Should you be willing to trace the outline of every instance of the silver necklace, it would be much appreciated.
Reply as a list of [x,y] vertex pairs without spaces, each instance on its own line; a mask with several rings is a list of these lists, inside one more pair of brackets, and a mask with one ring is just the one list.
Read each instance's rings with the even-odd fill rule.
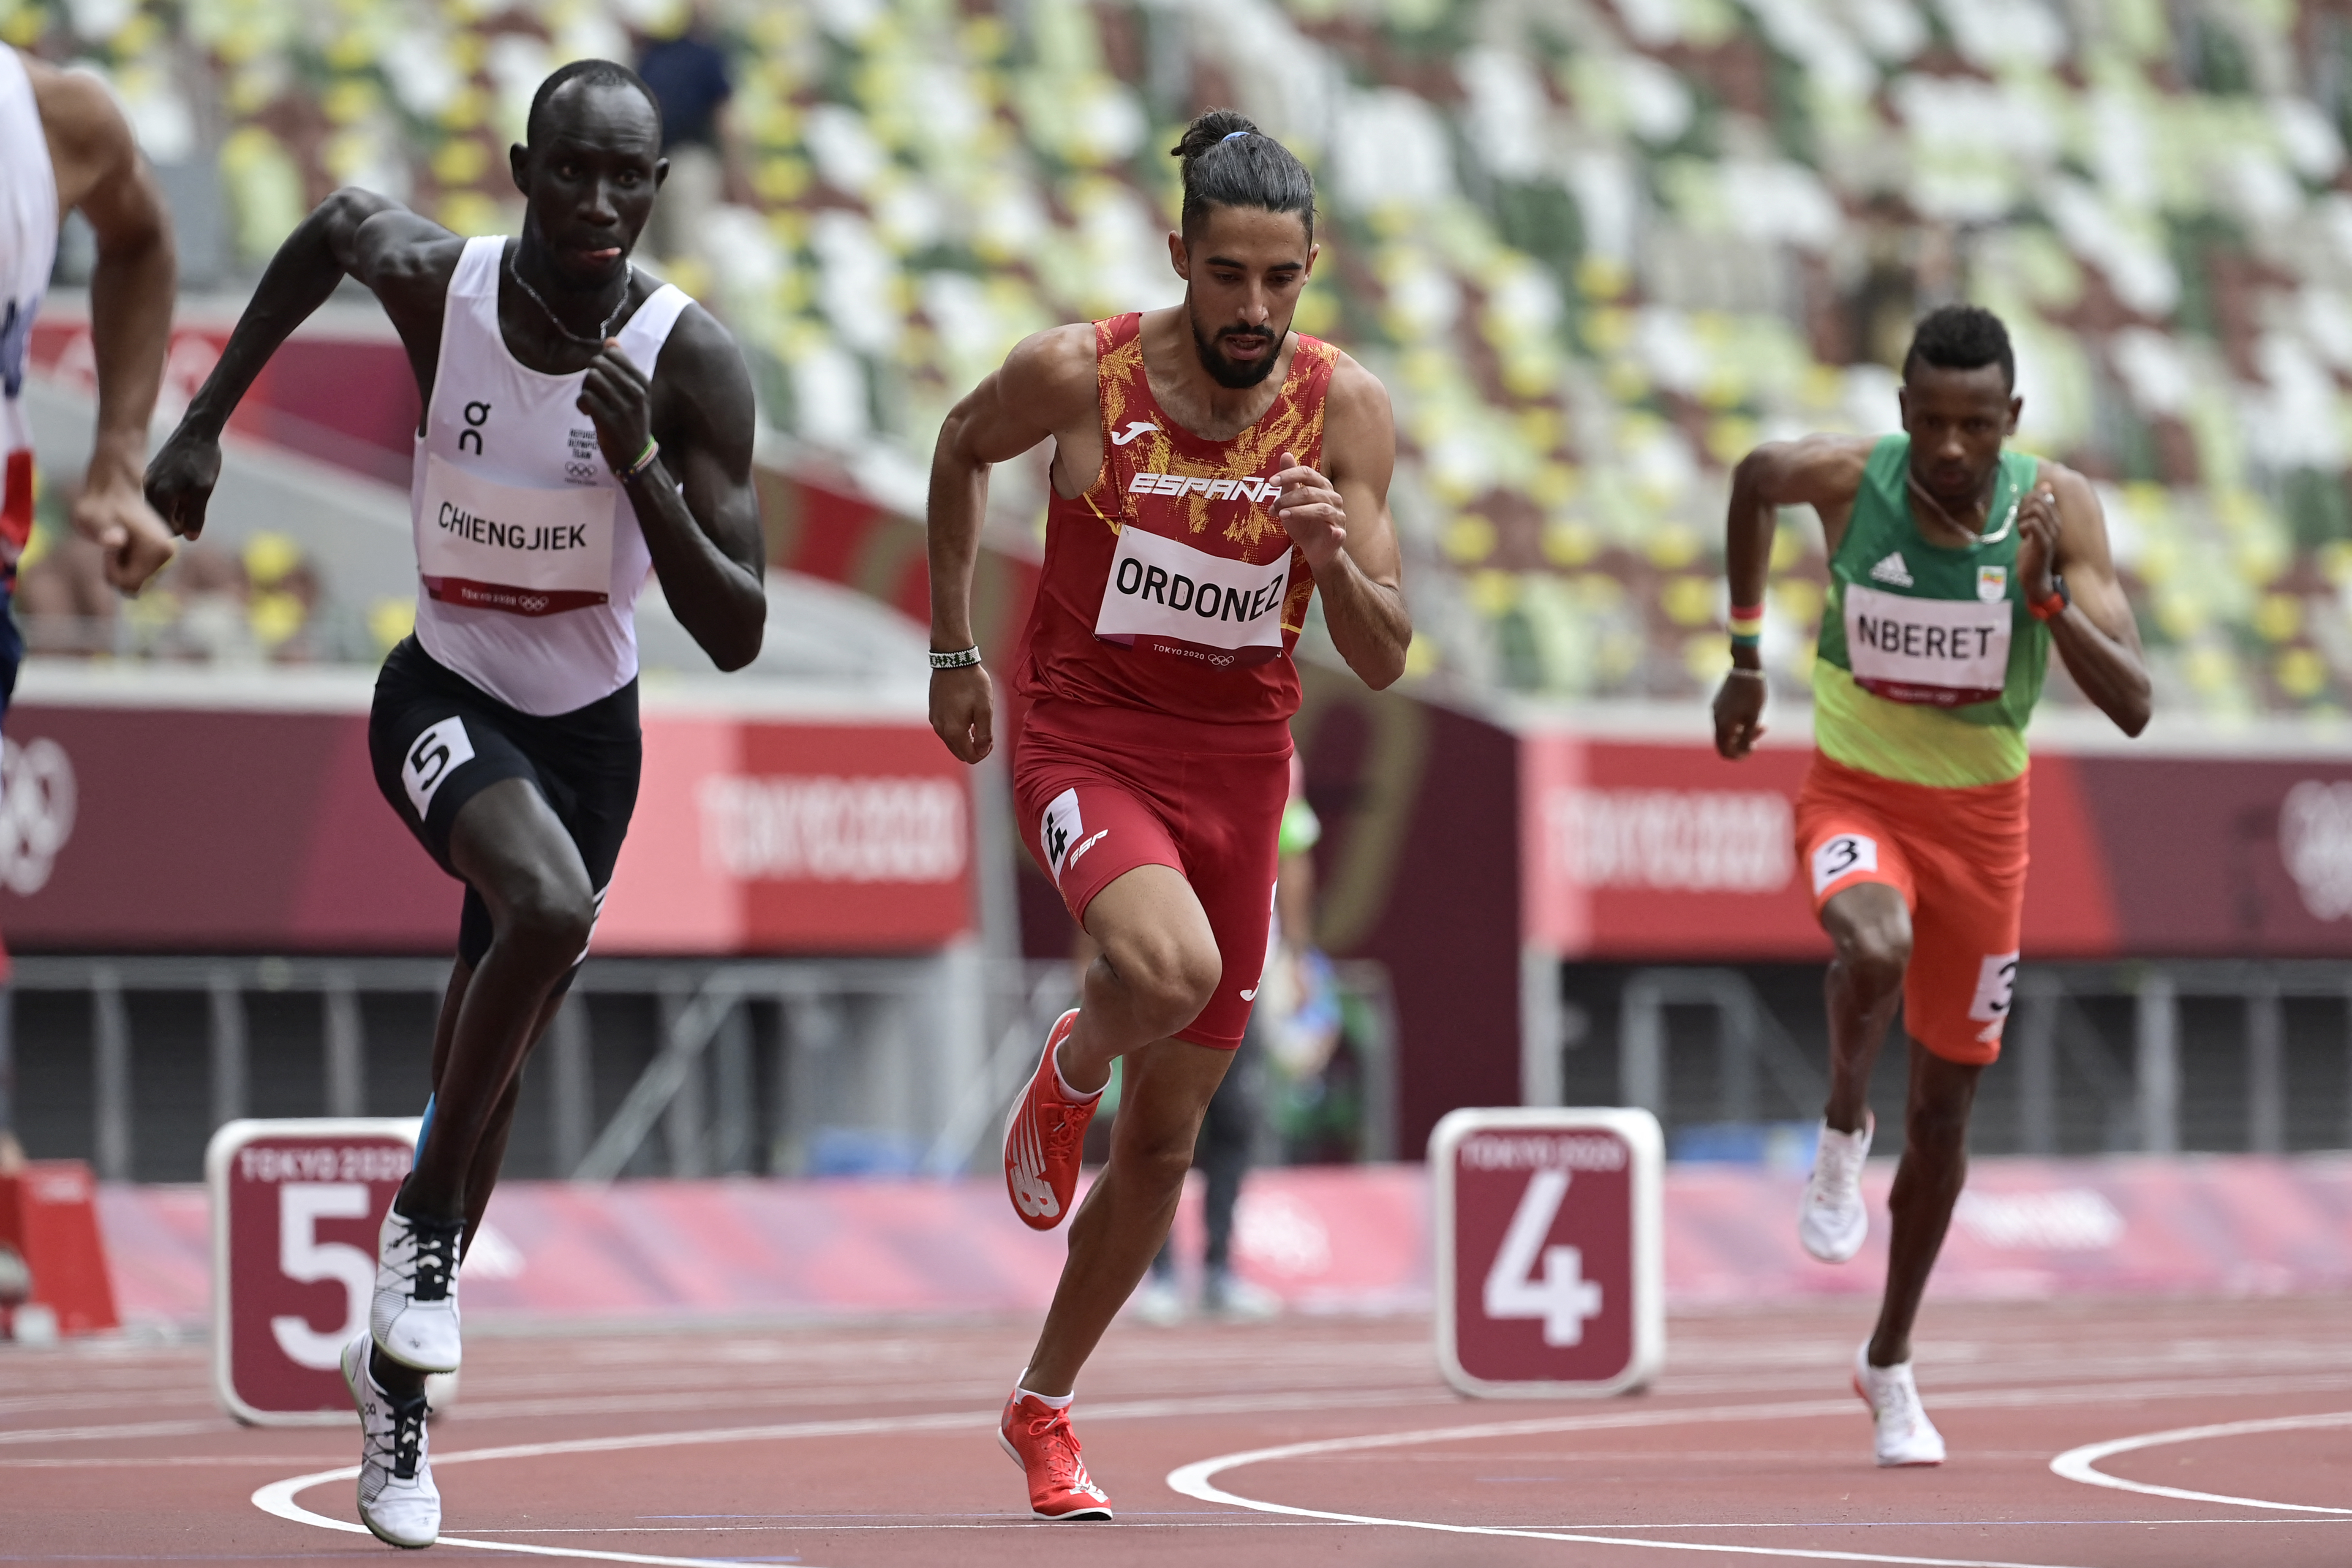
[[507,271],[520,289],[538,305],[548,319],[565,338],[579,345],[601,349],[610,336],[614,327],[628,306],[630,290],[625,281],[619,302],[604,321],[593,337],[584,336],[571,330],[548,303],[521,276],[510,254],[507,261]]
[[[2019,503],[2014,501],[1998,528],[1987,533],[1969,528],[1952,516],[1950,512],[1908,472],[1906,468],[1906,485],[1910,494],[1927,502],[1948,528],[1969,536],[1968,549],[1979,549],[1999,542],[2007,536],[2015,521]],[[1998,486],[1999,472],[1997,468],[1988,484],[1985,500],[1989,507],[1992,492]]]

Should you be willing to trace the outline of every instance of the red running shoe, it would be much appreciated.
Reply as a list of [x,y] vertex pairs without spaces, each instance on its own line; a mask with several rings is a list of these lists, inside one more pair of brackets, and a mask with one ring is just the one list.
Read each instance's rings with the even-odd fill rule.
[[1073,1027],[1077,1009],[1064,1013],[1050,1030],[1038,1068],[1009,1116],[1004,1137],[1003,1162],[1008,1193],[1017,1213],[1031,1228],[1042,1231],[1056,1228],[1068,1211],[1078,1177],[1084,1135],[1100,1098],[1075,1103],[1063,1096],[1054,1061],[1055,1051]]
[[1023,1468],[1028,1480],[1033,1517],[1046,1521],[1108,1521],[1114,1517],[1106,1493],[1091,1480],[1068,1419],[1068,1410],[1049,1407],[1033,1396],[1024,1397],[1017,1389],[1009,1399],[999,1427],[1000,1446]]

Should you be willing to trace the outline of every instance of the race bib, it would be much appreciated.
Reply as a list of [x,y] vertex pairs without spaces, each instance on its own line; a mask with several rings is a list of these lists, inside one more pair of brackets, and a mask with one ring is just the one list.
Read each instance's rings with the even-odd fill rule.
[[1276,562],[1256,564],[1215,555],[1129,523],[1120,531],[1095,631],[1105,641],[1205,657],[1213,664],[1253,663],[1274,658],[1282,651],[1282,608],[1289,589],[1292,552],[1286,549]]
[[1997,700],[2004,687],[2011,637],[2011,607],[2005,599],[1991,603],[1903,596],[1849,583],[1843,606],[1849,663],[1857,685],[1880,697],[1904,703],[1950,707]]
[[616,497],[608,488],[543,489],[504,485],[473,475],[436,456],[429,456],[416,535],[420,573],[428,595],[436,601],[528,616],[552,615],[605,603],[609,597]]

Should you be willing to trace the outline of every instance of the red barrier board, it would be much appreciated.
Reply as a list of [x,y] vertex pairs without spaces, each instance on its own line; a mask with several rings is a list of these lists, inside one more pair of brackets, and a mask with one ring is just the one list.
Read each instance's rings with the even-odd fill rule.
[[88,1164],[79,1161],[30,1162],[17,1173],[0,1177],[0,1238],[18,1250],[33,1278],[28,1301],[51,1308],[62,1333],[79,1334],[117,1327],[118,1320],[97,1214],[97,1186]]
[[1549,1396],[1617,1394],[1645,1384],[1663,1363],[1664,1343],[1662,1185],[1663,1137],[1655,1119],[1643,1110],[1458,1109],[1439,1121],[1430,1145],[1435,1242],[1436,1343],[1441,1370],[1454,1388],[1475,1396]]
[[[20,829],[15,848],[0,841],[0,926],[19,951],[123,949],[447,952],[462,890],[410,837],[379,793],[366,752],[365,682],[309,690],[306,707],[199,707],[202,692],[174,688],[184,702],[24,700],[10,708],[11,806]],[[644,718],[646,769],[635,815],[596,934],[597,954],[913,952],[937,948],[970,929],[974,855],[971,777],[917,717],[847,719],[787,712],[717,713],[649,700]]]
[[214,1135],[205,1155],[212,1222],[213,1358],[215,1393],[230,1415],[251,1425],[326,1425],[353,1418],[338,1365],[341,1347],[365,1331],[374,1280],[378,1230],[411,1162],[420,1123],[415,1119],[300,1119],[229,1121]]

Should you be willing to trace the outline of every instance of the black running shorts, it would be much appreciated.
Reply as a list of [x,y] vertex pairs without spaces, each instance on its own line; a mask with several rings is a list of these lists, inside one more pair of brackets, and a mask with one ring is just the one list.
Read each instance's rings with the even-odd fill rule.
[[[394,648],[379,676],[370,719],[369,744],[378,786],[404,823],[450,876],[462,877],[449,859],[450,830],[460,808],[484,788],[509,778],[526,778],[539,791],[573,839],[600,909],[635,805],[643,760],[636,681],[570,713],[543,717],[523,713],[500,701],[433,659],[412,636]],[[489,947],[493,930],[487,906],[469,886],[461,916],[457,955],[469,965],[478,963]]]

